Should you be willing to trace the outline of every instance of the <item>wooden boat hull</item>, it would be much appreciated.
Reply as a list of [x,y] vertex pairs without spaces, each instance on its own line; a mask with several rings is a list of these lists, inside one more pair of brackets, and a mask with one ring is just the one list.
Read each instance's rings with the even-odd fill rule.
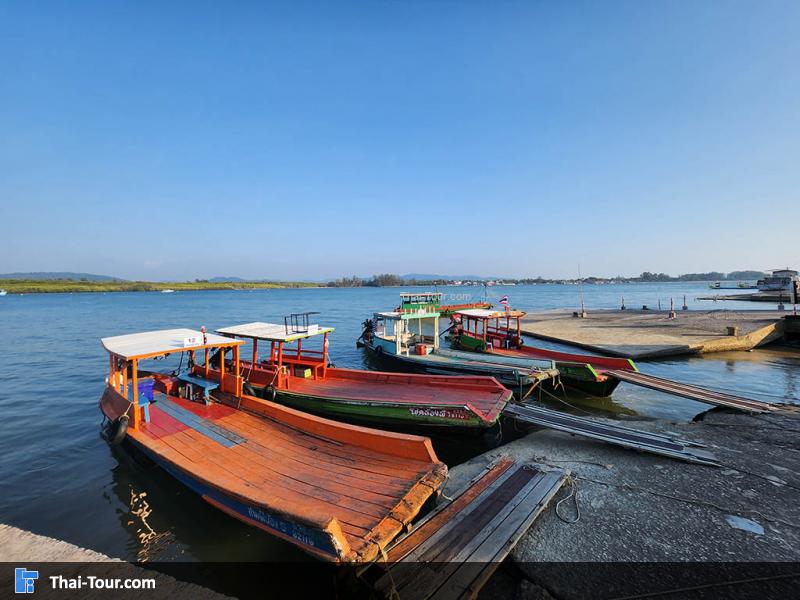
[[[320,379],[287,378],[282,387],[274,387],[275,401],[299,410],[330,418],[380,427],[401,428],[408,430],[458,430],[480,432],[496,425],[505,406],[514,395],[493,378],[481,377],[442,377],[328,368],[324,377]],[[243,375],[258,393],[271,393],[275,370],[267,365],[244,362]],[[208,375],[213,378],[219,373],[211,368]]]
[[417,428],[453,428],[477,430],[490,427],[496,423],[499,416],[490,421],[483,420],[467,407],[428,406],[423,404],[411,405],[402,405],[386,403],[372,404],[352,402],[339,398],[319,397],[279,390],[276,390],[276,401],[299,410],[334,419],[380,426],[399,426]]
[[371,359],[381,368],[401,372],[421,373],[433,375],[478,376],[486,376],[495,378],[498,382],[519,396],[524,396],[533,387],[539,384],[541,380],[522,373],[520,369],[486,363],[458,361],[444,361],[434,360],[427,356],[404,356],[385,351],[382,347],[369,344],[362,344],[363,348],[369,353]]
[[524,346],[511,349],[501,349],[493,348],[487,351],[482,343],[476,345],[474,338],[464,337],[455,341],[456,345],[462,349],[500,357],[523,360],[552,360],[560,373],[560,378],[565,387],[580,391],[595,397],[606,397],[611,395],[620,383],[619,379],[604,372],[605,369],[637,370],[635,364],[629,359],[583,355]]
[[[234,406],[212,402],[209,406],[175,397],[170,392],[157,394],[157,400],[147,406],[149,416],[128,432],[125,440],[215,507],[240,520],[287,541],[317,557],[336,562],[372,561],[408,524],[446,479],[447,468],[436,458],[429,440],[420,437],[379,431],[329,421],[252,397],[228,398]],[[129,411],[131,403],[112,386],[107,386],[100,403],[103,413],[112,420]]]
[[177,467],[132,437],[128,437],[126,441],[153,462],[212,506],[241,521],[264,531],[271,535],[300,547],[308,553],[325,560],[336,560],[338,552],[334,538],[324,531],[307,526],[295,520],[289,519],[278,513],[268,510],[263,507],[242,502],[234,497],[206,484]]
[[595,397],[602,398],[610,396],[621,382],[618,378],[598,372],[589,365],[574,363],[564,363],[556,361],[556,367],[559,371],[561,380],[565,387],[579,391]]

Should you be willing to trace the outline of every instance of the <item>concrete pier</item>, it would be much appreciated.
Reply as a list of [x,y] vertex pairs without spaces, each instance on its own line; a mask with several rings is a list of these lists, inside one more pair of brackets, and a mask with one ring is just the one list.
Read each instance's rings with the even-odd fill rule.
[[[155,592],[148,590],[131,590],[81,589],[78,593],[81,598],[135,598],[146,597],[148,593],[157,598],[169,597],[178,600],[223,600],[229,597],[197,585],[180,581],[162,573],[142,568],[88,549],[82,548],[66,542],[0,523],[0,562],[12,563],[30,569],[42,569],[43,564],[53,568],[53,573],[40,572],[35,591],[38,597],[69,597],[69,591],[51,589],[45,578],[49,575],[60,575],[65,578],[86,577],[90,575],[101,578],[151,578],[155,580]],[[14,589],[14,572],[12,568],[0,573],[0,590],[8,591]]]
[[783,317],[788,313],[777,311],[734,311],[724,310],[702,311],[678,311],[671,319],[669,311],[639,310],[590,310],[585,318],[576,318],[571,310],[564,310],[529,313],[522,322],[522,330],[526,335],[583,348],[603,354],[641,359],[751,349],[782,338],[783,332]]
[[[540,587],[545,593],[517,596],[562,599],[599,597],[590,580],[577,576],[579,571],[551,563],[576,562],[600,563],[649,561],[670,562],[698,561],[717,562],[800,561],[800,504],[797,500],[800,489],[800,409],[792,407],[771,415],[751,416],[717,409],[704,414],[700,422],[636,421],[637,428],[678,435],[707,445],[723,464],[720,468],[695,465],[647,454],[642,454],[552,431],[540,430],[452,469],[446,495],[455,492],[497,456],[508,455],[549,468],[569,469],[575,485],[573,498],[567,485],[510,554],[523,576],[510,582],[497,575],[492,583],[508,597],[514,597],[512,588]],[[668,585],[668,568],[653,586]],[[557,512],[554,503],[564,499]],[[617,590],[619,596],[631,590]]]

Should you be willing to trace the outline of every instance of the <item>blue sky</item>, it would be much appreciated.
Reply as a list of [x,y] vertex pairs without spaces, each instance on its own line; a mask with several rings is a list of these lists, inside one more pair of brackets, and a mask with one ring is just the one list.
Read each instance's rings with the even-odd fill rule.
[[280,279],[321,278],[381,272],[483,273],[504,276],[573,276],[579,263],[584,275],[632,275],[648,269],[676,273],[800,265],[795,224],[800,187],[800,2],[551,2],[374,0],[361,2],[3,2],[0,13],[0,271],[73,270],[149,279],[182,279],[220,275]]

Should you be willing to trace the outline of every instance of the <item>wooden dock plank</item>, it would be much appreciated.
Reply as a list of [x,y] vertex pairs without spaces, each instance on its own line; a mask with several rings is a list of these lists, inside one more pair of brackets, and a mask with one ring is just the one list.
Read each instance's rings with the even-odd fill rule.
[[665,379],[644,373],[619,370],[605,370],[604,372],[625,382],[670,394],[709,404],[742,410],[746,412],[759,413],[764,413],[778,409],[768,403],[741,397],[698,386]]
[[465,561],[471,560],[471,556],[523,501],[534,490],[544,484],[544,474],[536,470],[527,471],[520,465],[508,480],[481,503],[477,515],[473,513],[471,518],[461,520],[459,527],[451,531],[449,535],[439,538],[435,546],[427,548],[419,562],[414,564],[417,568],[406,571],[401,575],[392,570],[395,587],[401,598],[409,588],[414,590],[414,595],[423,598],[430,598],[443,586]]
[[579,417],[528,403],[508,405],[505,413],[522,421],[620,446],[709,466],[719,466],[718,460],[709,452],[698,448],[699,445],[688,441],[621,426],[584,417]]
[[546,474],[541,484],[531,491],[521,505],[525,509],[512,512],[486,539],[474,552],[461,562],[455,572],[446,580],[433,596],[437,600],[455,600],[461,598],[474,598],[515,545],[562,487],[566,475],[561,472],[552,472]]
[[[545,473],[525,464],[508,467],[477,495],[468,495],[469,487],[461,496],[469,499],[468,504],[461,503],[457,515],[448,514],[448,521],[433,535],[427,530],[425,540],[413,551],[406,553],[402,560],[390,566],[388,573],[377,582],[376,589],[388,596],[421,598],[475,596],[493,571],[551,500],[563,484],[565,473],[560,471]],[[433,517],[429,522],[431,526],[442,524]],[[480,483],[480,478],[472,484]]]
[[508,457],[503,457],[498,461],[492,464],[486,470],[473,480],[465,490],[441,509],[430,513],[428,517],[419,522],[409,534],[394,544],[387,551],[386,561],[392,563],[400,560],[441,528],[452,519],[490,485],[496,481],[501,475],[514,465],[515,460]]

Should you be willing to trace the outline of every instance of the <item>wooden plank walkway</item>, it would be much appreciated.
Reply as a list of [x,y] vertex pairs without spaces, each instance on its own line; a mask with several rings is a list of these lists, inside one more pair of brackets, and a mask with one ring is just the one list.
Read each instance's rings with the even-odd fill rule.
[[698,386],[661,378],[639,372],[615,369],[601,371],[628,383],[713,405],[733,408],[752,413],[766,413],[777,409],[777,407],[767,403],[719,392]]
[[375,590],[387,597],[418,600],[429,599],[474,598],[495,570],[563,485],[567,474],[562,471],[542,472],[533,466],[515,463],[513,459],[502,458],[477,479],[460,495],[451,502],[431,514],[408,535],[397,543],[387,552],[388,566],[386,573],[376,582]]
[[598,420],[580,417],[525,403],[523,404],[509,404],[503,412],[522,421],[632,449],[711,466],[719,466],[717,460],[710,452],[700,449],[698,444],[685,440],[603,422]]

